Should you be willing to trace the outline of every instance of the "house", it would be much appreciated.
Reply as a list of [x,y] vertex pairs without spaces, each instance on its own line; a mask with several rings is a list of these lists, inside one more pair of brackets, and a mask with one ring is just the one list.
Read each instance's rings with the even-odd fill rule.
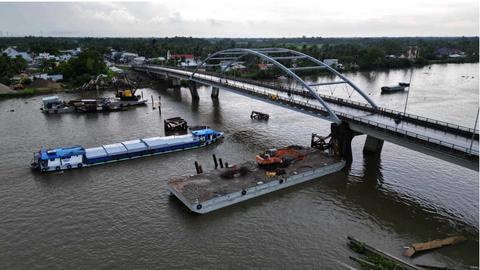
[[178,60],[185,59],[185,60],[194,59],[194,55],[192,54],[168,54],[167,52],[167,60],[174,59],[174,60]]
[[122,52],[114,51],[112,51],[110,57],[111,60],[115,62],[120,60],[121,56],[122,56]]
[[233,70],[245,70],[246,68],[247,67],[242,64],[245,62],[236,62],[232,63],[229,61],[223,61],[219,63],[221,64],[220,65],[221,69],[226,71]]
[[133,59],[138,57],[138,54],[134,53],[125,52],[123,53],[122,54],[120,58],[120,62],[125,63],[130,63]]
[[151,58],[147,59],[146,63],[147,62],[148,63],[161,65],[165,63],[166,59],[165,57],[158,57],[154,58]]
[[52,60],[53,61],[59,61],[59,58],[54,55],[49,55],[51,54],[44,52],[46,53],[39,53],[38,56],[35,57],[34,60],[35,63],[41,63]]
[[167,62],[168,60],[172,60],[187,59],[194,59],[194,55],[192,54],[171,54],[169,50],[167,52],[166,58]]
[[409,46],[408,49],[407,53],[407,57],[409,60],[413,60],[417,58],[419,53],[418,48],[418,46]]
[[157,61],[162,62],[166,61],[166,58],[164,57],[159,57],[150,59],[152,61]]
[[33,75],[33,79],[41,79],[45,80],[58,81],[63,80],[63,75],[61,74],[57,74],[49,75],[45,73],[43,74],[39,74]]
[[324,63],[329,66],[332,67],[336,67],[337,64],[338,66],[338,59],[324,59],[323,62]]
[[134,65],[143,65],[145,63],[146,59],[145,57],[135,57],[134,60],[133,58],[131,63]]
[[261,70],[267,70],[268,68],[268,64],[263,63],[259,63],[258,65],[257,63],[257,67]]
[[16,50],[16,49],[12,47],[9,47],[2,52],[7,55],[7,56],[11,58],[15,58],[18,56],[22,57],[23,59],[29,63],[31,63],[33,60],[31,56],[26,52],[20,52]]
[[338,59],[324,59],[323,62],[324,63],[329,66],[335,69],[343,69],[343,65],[340,63],[339,63]]
[[77,49],[66,50],[62,50],[58,51],[61,53],[58,57],[59,61],[64,62],[65,62],[69,61],[72,57],[76,56],[81,53],[81,48],[75,48]]
[[74,56],[78,56],[82,51],[81,47],[76,47],[78,48],[74,49],[73,54]]
[[113,66],[112,66],[108,68],[110,69],[109,70],[113,72],[114,73],[121,74],[125,72],[121,69],[117,67]]
[[185,61],[184,61],[179,64],[183,67],[196,67],[202,62],[200,61],[199,61],[193,58],[186,58]]
[[435,52],[435,56],[438,58],[446,57],[450,57],[450,55],[454,55],[453,59],[454,57],[455,59],[455,55],[464,55],[465,53],[457,49],[454,49],[444,47],[437,49]]
[[177,62],[179,62],[179,66],[186,67],[195,67],[199,65],[200,63],[200,61],[196,60],[193,54],[170,54],[170,51],[167,51],[167,60],[174,60]]
[[63,55],[59,55],[58,58],[61,62],[68,62],[72,57],[72,55],[68,54],[61,54]]

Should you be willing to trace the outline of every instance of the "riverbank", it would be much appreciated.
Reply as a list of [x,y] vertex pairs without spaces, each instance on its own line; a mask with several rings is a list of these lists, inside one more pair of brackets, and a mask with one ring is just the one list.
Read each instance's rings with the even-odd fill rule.
[[121,80],[117,79],[113,82],[107,82],[104,80],[91,80],[87,83],[79,87],[76,87],[70,83],[59,83],[50,81],[40,80],[32,82],[28,87],[19,90],[15,90],[8,86],[4,85],[0,85],[0,99],[4,99],[20,97],[60,93],[76,93],[96,91],[96,85],[98,84],[99,91],[107,91],[114,90],[118,88],[119,90],[133,88],[143,88],[152,86],[152,82],[149,78],[127,70],[127,75],[129,84],[125,83],[121,84],[117,83]]
[[1,92],[0,95],[0,99],[5,99],[10,98],[39,95],[55,93],[67,92],[69,91],[64,89],[40,88],[24,88],[26,89],[18,90],[12,90],[9,92]]

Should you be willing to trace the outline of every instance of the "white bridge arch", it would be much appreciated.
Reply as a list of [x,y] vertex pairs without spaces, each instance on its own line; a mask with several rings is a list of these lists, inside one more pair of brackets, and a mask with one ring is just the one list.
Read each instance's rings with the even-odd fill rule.
[[[243,57],[249,55],[253,55],[265,60],[272,64],[281,70],[287,75],[292,78],[310,92],[311,95],[316,98],[329,114],[330,120],[336,123],[341,123],[341,121],[330,107],[318,94],[312,87],[323,85],[343,84],[347,84],[350,86],[364,98],[373,108],[377,109],[378,107],[373,100],[371,100],[367,94],[346,77],[328,65],[313,57],[297,51],[283,48],[263,48],[259,49],[249,48],[234,48],[216,52],[210,55],[205,59],[197,67],[191,75],[192,79],[200,67],[215,66],[220,66],[220,64],[208,64],[209,61],[227,61],[227,64],[222,66],[222,72],[228,68]],[[295,71],[308,70],[312,70],[315,69],[323,69],[329,71],[341,80],[336,81],[312,84],[309,84],[296,74]],[[287,60],[293,60],[296,59],[302,59],[307,60],[310,65],[298,67],[288,67],[278,61]]]

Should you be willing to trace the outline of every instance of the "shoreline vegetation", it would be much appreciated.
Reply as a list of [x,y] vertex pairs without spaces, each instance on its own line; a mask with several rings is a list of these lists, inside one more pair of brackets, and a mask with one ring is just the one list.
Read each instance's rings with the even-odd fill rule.
[[[70,84],[56,84],[61,86],[51,87],[29,87],[19,90],[14,90],[7,86],[0,83],[0,100],[3,99],[23,97],[51,94],[60,93],[70,93],[91,92],[95,90],[83,90]],[[452,62],[435,61],[424,65],[415,65],[411,67],[399,68],[381,68],[366,70],[342,70],[342,73],[347,72],[371,72],[380,71],[397,70],[413,68],[420,68],[431,65],[440,64],[464,64],[467,62]],[[248,79],[270,79],[278,77],[278,75],[250,72],[240,76],[236,73],[235,76]],[[153,82],[149,81],[149,77],[142,76],[142,82],[147,85],[151,85]],[[111,90],[115,90],[114,86],[113,87],[102,88],[100,91]],[[322,74],[328,75],[328,73],[322,72],[316,72],[315,75],[322,76]],[[131,75],[133,73],[138,74],[128,69],[124,70]],[[305,76],[311,76],[310,72],[305,72],[301,74]],[[182,81],[182,86],[187,87],[187,85]],[[235,75],[232,73],[226,73],[229,75]]]
[[[4,54],[0,55],[0,84],[15,86],[15,82],[11,79],[20,74],[27,73],[20,81],[25,89],[8,91],[4,87],[0,89],[0,98],[35,95],[59,92],[76,92],[78,88],[101,74],[111,78],[113,75],[106,63],[121,64],[114,56],[115,52],[129,52],[146,58],[152,63],[158,63],[159,58],[167,58],[160,64],[176,66],[180,60],[167,59],[169,54],[189,54],[194,56],[196,62],[205,59],[210,53],[229,48],[256,48],[281,47],[296,50],[321,60],[328,59],[335,60],[342,65],[337,67],[340,72],[369,71],[383,71],[387,70],[416,68],[434,64],[459,63],[478,63],[479,37],[416,37],[340,38],[307,37],[291,38],[202,38],[182,37],[160,38],[78,38],[25,36],[27,37],[0,37],[0,51],[13,46],[16,50],[26,52],[34,56],[44,53],[56,56],[73,48],[81,48],[81,53],[64,62],[47,61],[28,63],[20,56],[12,58]],[[260,59],[247,59],[243,60],[247,69],[242,72],[235,70],[228,71],[227,74],[247,78],[265,79],[278,77],[282,74],[274,68],[260,69],[259,65],[264,64]],[[64,77],[58,84],[40,83],[25,76],[31,76],[32,72],[47,74],[60,74]],[[302,75],[312,75],[314,71],[302,72]]]

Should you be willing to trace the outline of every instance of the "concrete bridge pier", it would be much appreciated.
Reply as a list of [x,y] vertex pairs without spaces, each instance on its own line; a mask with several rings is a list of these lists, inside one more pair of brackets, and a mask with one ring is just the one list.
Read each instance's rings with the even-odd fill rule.
[[194,99],[199,99],[199,95],[197,89],[197,83],[194,81],[189,81],[189,89],[193,100]]
[[350,129],[348,123],[342,122],[341,124],[331,123],[331,130],[332,140],[334,148],[334,154],[343,158],[346,162],[346,168],[349,168],[353,160],[352,156],[352,152],[351,143],[354,136],[357,135],[355,132]]
[[217,99],[219,95],[219,88],[217,87],[212,86],[211,94],[211,98]]
[[380,139],[367,135],[367,136],[363,150],[364,155],[365,154],[376,155],[380,155],[380,154],[382,150],[384,141]]
[[176,78],[172,78],[170,79],[172,87],[175,88],[180,88],[181,86],[181,80]]

